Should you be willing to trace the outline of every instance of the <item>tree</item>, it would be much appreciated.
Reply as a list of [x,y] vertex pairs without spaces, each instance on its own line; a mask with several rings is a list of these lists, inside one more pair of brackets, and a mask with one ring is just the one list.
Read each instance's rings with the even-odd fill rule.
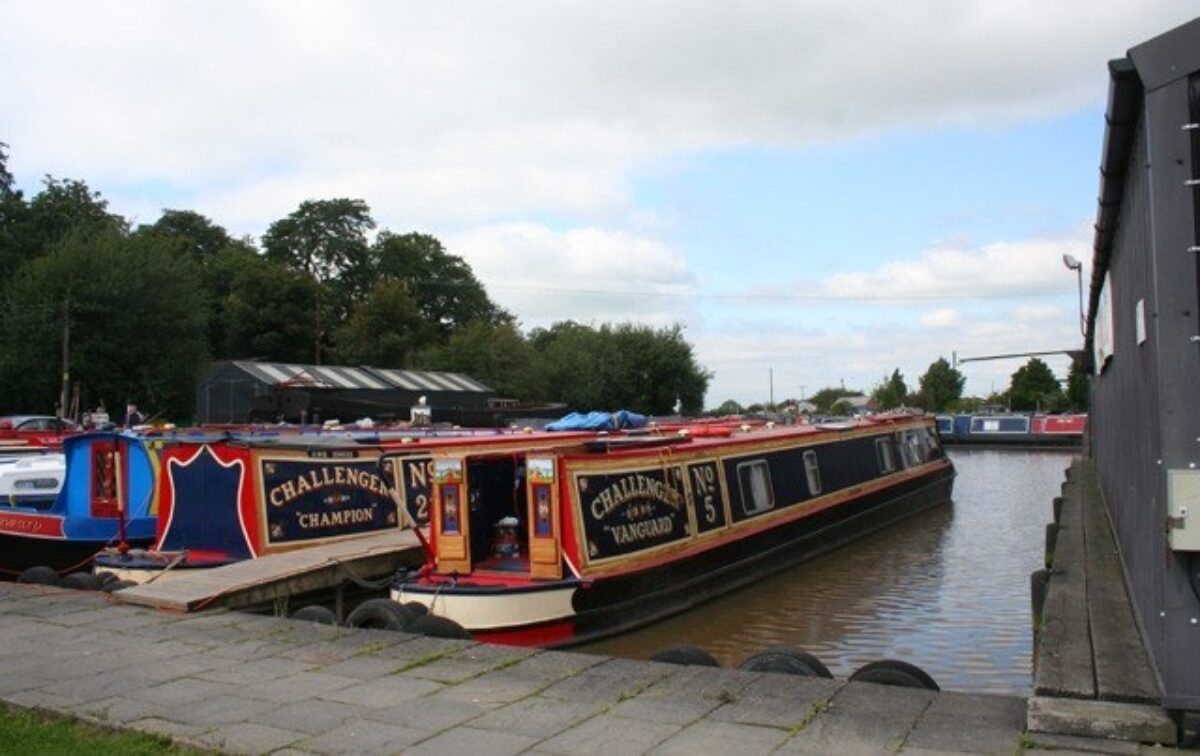
[[397,235],[384,230],[371,248],[372,266],[374,277],[404,281],[422,314],[445,336],[474,321],[496,324],[512,320],[512,316],[490,300],[482,284],[477,280],[468,264],[460,257],[447,253],[440,241],[433,236],[416,233]]
[[1083,367],[1080,358],[1072,361],[1068,376],[1067,399],[1071,408],[1078,411],[1088,411],[1090,404],[1090,378],[1087,372]]
[[366,364],[379,367],[392,368],[407,367],[415,350],[429,341],[427,334],[432,328],[422,316],[404,284],[400,282],[382,280],[377,282],[366,299],[355,304],[349,318],[335,333],[336,353],[340,361],[351,364]]
[[208,218],[194,211],[182,210],[164,209],[160,218],[153,225],[142,225],[137,229],[136,234],[149,234],[180,241],[184,243],[189,254],[198,262],[202,264],[214,257],[219,251],[235,243],[223,227],[215,224]]
[[26,223],[28,209],[20,191],[15,188],[13,177],[7,167],[7,145],[0,141],[0,295],[7,281],[11,281],[18,267],[30,256],[26,250],[27,246],[21,227]]
[[742,414],[743,408],[739,403],[734,400],[730,399],[722,403],[712,411],[712,414],[719,416],[734,415]]
[[547,382],[547,399],[564,402],[576,409],[627,408],[649,414],[670,414],[678,410],[686,414],[700,413],[711,375],[696,363],[690,345],[684,340],[680,326],[655,330],[646,326],[606,324],[597,329],[566,321],[554,324],[550,329],[535,329],[529,336],[537,355],[537,369]]
[[894,409],[903,405],[908,393],[908,389],[900,372],[897,367],[893,372],[890,378],[885,378],[873,391],[871,395],[880,409],[886,410]]
[[343,272],[365,264],[367,257],[367,232],[376,227],[369,208],[363,200],[341,198],[329,200],[311,200],[302,202],[298,209],[285,218],[275,222],[269,227],[262,240],[267,259],[310,274],[317,282],[328,282]]
[[1010,408],[1020,410],[1045,410],[1058,409],[1064,401],[1062,388],[1046,363],[1034,356],[1012,375],[1009,391]]
[[14,178],[7,168],[8,154],[8,144],[0,141],[0,200],[6,195],[14,192]]
[[349,311],[355,298],[365,294],[370,282],[367,232],[376,227],[368,206],[363,200],[341,198],[329,200],[305,200],[295,212],[270,226],[262,240],[267,259],[308,275],[318,285],[314,290],[318,298],[309,310],[313,325],[312,357],[319,366],[328,338],[329,323],[339,323]]
[[861,396],[861,392],[850,390],[840,387],[827,387],[819,390],[811,395],[808,399],[814,406],[817,413],[832,413],[836,402],[840,399],[852,396]]
[[444,345],[430,346],[418,353],[413,362],[418,368],[463,373],[481,381],[497,392],[500,396],[534,401],[545,396],[545,384],[536,366],[536,355],[532,346],[521,334],[514,324],[507,322],[496,324],[475,321],[452,334]]
[[172,246],[159,239],[125,237],[114,228],[101,232],[80,227],[50,252],[26,264],[8,288],[0,315],[0,386],[0,401],[10,411],[50,410],[60,391],[61,347],[65,318],[70,328],[70,376],[83,385],[88,399],[115,407],[133,400],[155,413],[178,419],[191,418],[195,383],[207,359],[205,332],[206,306],[200,290],[199,273],[192,260],[175,254]]
[[81,181],[67,179],[63,181],[46,175],[43,189],[27,204],[22,201],[20,194],[9,188],[0,199],[0,223],[3,227],[0,251],[0,281],[10,281],[25,262],[49,253],[54,247],[73,234],[93,235],[111,232],[123,234],[128,230],[125,219],[107,212],[107,201]]
[[228,315],[225,354],[234,357],[305,363],[312,354],[312,345],[318,337],[315,331],[315,322],[311,315],[318,302],[321,285],[306,272],[296,270],[257,257],[254,262],[237,269],[233,277],[230,293],[223,303]]
[[929,366],[919,380],[921,402],[924,409],[929,412],[943,412],[961,397],[966,378],[944,358],[940,357]]

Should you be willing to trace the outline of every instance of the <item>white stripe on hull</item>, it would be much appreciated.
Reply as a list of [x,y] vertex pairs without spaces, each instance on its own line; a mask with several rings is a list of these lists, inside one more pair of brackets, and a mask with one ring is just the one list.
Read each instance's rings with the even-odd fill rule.
[[416,601],[428,607],[431,614],[451,619],[470,631],[495,630],[520,627],[569,618],[575,615],[571,601],[576,589],[573,585],[561,588],[524,592],[504,592],[491,595],[469,595],[391,590],[392,599],[401,603]]

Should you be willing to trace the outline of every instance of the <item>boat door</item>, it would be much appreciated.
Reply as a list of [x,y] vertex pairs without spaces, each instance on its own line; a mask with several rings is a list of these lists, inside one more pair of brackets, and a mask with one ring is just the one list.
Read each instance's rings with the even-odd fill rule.
[[461,457],[435,458],[433,465],[434,474],[433,495],[433,524],[438,572],[445,574],[455,573],[466,574],[472,570],[470,531],[470,519],[466,498],[467,484],[466,467]]
[[536,579],[562,579],[562,563],[560,549],[559,500],[556,470],[556,456],[529,456],[526,460],[526,500],[528,505],[530,577]]

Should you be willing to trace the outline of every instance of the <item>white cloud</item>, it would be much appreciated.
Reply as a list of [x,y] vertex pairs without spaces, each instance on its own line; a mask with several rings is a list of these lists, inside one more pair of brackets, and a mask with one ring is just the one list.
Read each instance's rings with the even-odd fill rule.
[[557,320],[572,319],[581,322],[611,322],[632,320],[662,326],[683,321],[691,305],[693,278],[683,255],[654,239],[622,231],[598,228],[580,228],[559,232],[534,222],[496,224],[445,237],[450,251],[464,258],[497,302],[518,316],[524,327],[546,326]]
[[538,211],[589,214],[602,222],[630,211],[628,173],[645,159],[741,145],[792,148],[892,129],[962,124],[987,126],[1064,112],[1104,96],[1103,61],[1189,17],[1195,9],[1166,0],[1099,7],[1083,0],[1057,2],[796,3],[779,0],[742,6],[719,2],[610,3],[222,2],[31,3],[0,0],[0,133],[12,148],[12,166],[24,182],[44,173],[83,177],[119,204],[121,188],[140,182],[168,183],[186,206],[235,213],[234,231],[255,233],[296,206],[296,198],[350,193],[368,200],[385,226],[498,222]]
[[958,325],[960,320],[958,311],[948,308],[941,308],[921,315],[920,320],[920,324],[926,328],[937,329],[947,329]]
[[957,245],[940,245],[923,251],[918,259],[893,261],[874,271],[835,275],[822,282],[822,289],[829,296],[891,303],[914,299],[941,298],[956,299],[1007,298],[1061,291],[1066,283],[1074,283],[1062,263],[1062,254],[1070,254],[1081,260],[1089,260],[1089,238],[1085,230],[1076,235],[1058,239],[1034,239],[1011,242],[998,242],[976,247]]

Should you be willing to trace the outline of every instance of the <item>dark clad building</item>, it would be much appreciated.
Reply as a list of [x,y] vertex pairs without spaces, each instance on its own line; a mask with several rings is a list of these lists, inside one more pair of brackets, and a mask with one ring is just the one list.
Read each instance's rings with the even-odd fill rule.
[[1091,449],[1118,544],[1139,625],[1169,709],[1200,710],[1200,284],[1200,18],[1131,49],[1125,59],[1112,61],[1088,312],[1087,346],[1093,361]]
[[432,422],[451,422],[461,424],[491,424],[486,411],[494,402],[494,392],[482,383],[458,373],[321,365],[304,365],[243,360],[216,362],[197,389],[196,404],[197,421],[201,423],[240,423],[256,421],[321,422],[328,420],[353,421],[367,416],[377,421],[409,421],[411,408],[423,399],[432,410]]

